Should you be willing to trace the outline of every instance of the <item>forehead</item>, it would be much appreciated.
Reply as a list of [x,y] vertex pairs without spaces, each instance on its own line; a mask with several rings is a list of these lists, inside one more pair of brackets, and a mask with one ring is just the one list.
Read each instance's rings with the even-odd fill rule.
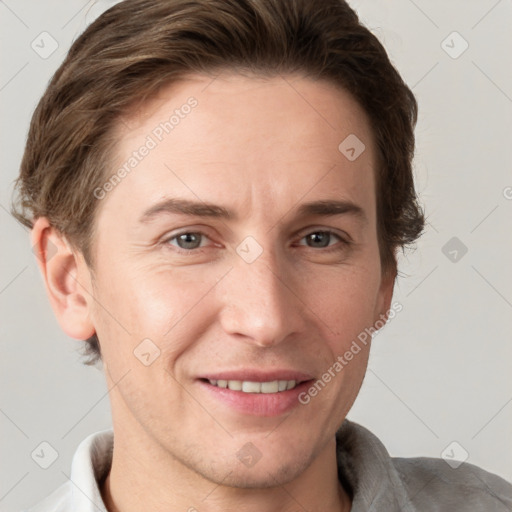
[[109,201],[125,202],[135,195],[149,203],[158,201],[167,194],[233,204],[248,207],[258,193],[261,204],[276,202],[297,202],[300,196],[338,194],[359,195],[363,190],[374,192],[373,170],[375,166],[374,143],[367,115],[349,93],[325,81],[314,81],[298,76],[280,76],[269,78],[240,76],[234,73],[224,73],[218,76],[192,75],[161,90],[157,97],[135,110],[118,125],[113,170],[124,168],[122,181],[109,196]]
[[[127,142],[139,135],[151,135],[159,142],[172,132],[172,138],[178,139],[180,130],[176,129],[192,111],[196,129],[200,124],[203,129],[215,130],[216,138],[221,138],[223,133],[235,132],[242,135],[240,128],[253,139],[258,135],[268,138],[278,136],[284,140],[300,133],[313,132],[326,134],[326,144],[332,135],[335,143],[341,135],[355,133],[369,143],[372,137],[367,114],[350,93],[344,89],[324,80],[312,80],[299,75],[281,75],[270,77],[240,75],[232,71],[225,71],[216,76],[191,74],[174,83],[162,88],[156,96],[131,110],[118,125],[117,136]],[[287,133],[279,132],[283,124],[287,125]],[[302,121],[297,123],[299,115]],[[315,137],[311,142],[317,142]],[[219,133],[219,124],[222,129]]]

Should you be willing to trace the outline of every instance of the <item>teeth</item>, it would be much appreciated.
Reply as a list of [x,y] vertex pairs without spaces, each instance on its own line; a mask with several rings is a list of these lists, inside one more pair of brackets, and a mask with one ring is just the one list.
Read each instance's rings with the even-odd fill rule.
[[278,382],[278,391],[283,391],[287,389],[287,381],[285,380],[281,380],[279,381]]
[[246,393],[260,393],[261,391],[261,383],[257,382],[245,381],[242,384],[242,391]]
[[296,383],[296,381],[294,380],[290,381],[287,381],[287,390],[292,389],[295,387]]
[[228,388],[231,390],[237,391],[241,391],[242,389],[242,381],[238,381],[232,380],[234,381],[228,381]]
[[261,392],[264,393],[277,393],[278,391],[278,381],[274,381],[270,382],[265,382],[261,383]]
[[297,384],[295,380],[278,380],[266,382],[239,381],[235,380],[222,380],[209,380],[209,384],[222,388],[227,388],[236,391],[241,391],[247,393],[264,393],[264,394],[281,392],[287,390],[293,389]]

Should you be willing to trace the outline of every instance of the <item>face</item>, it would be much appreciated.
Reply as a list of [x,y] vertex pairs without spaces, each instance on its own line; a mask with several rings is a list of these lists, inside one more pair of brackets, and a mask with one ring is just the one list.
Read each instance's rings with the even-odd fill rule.
[[[224,73],[216,79],[195,75],[161,92],[159,97],[118,126],[119,142],[112,173],[124,166],[121,178],[97,192],[99,204],[95,237],[94,300],[89,301],[90,317],[99,338],[111,398],[114,428],[159,459],[172,458],[204,478],[232,486],[259,487],[290,481],[311,465],[330,443],[357,395],[366,370],[369,343],[338,371],[332,367],[364,329],[373,325],[389,307],[392,284],[383,280],[377,239],[374,142],[366,115],[349,94],[329,84],[298,77],[263,79]],[[358,157],[338,146],[352,133],[366,146]],[[318,379],[325,383],[309,401],[307,392]],[[356,155],[363,146],[351,139]],[[331,379],[321,377],[331,368]]]

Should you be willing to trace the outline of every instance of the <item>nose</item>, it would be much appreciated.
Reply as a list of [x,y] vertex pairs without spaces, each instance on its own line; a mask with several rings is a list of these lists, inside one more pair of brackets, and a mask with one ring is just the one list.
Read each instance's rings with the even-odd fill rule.
[[306,307],[296,289],[298,280],[291,266],[278,262],[273,254],[266,250],[257,260],[250,263],[235,255],[232,269],[223,281],[220,292],[222,297],[223,307],[220,313],[221,323],[225,333],[242,337],[249,343],[262,347],[269,347],[277,344],[304,330],[307,316]]

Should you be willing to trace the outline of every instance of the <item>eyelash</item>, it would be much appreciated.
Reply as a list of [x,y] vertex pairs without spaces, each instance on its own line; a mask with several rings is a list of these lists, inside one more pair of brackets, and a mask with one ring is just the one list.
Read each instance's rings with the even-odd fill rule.
[[[337,243],[333,246],[322,247],[318,248],[310,247],[306,245],[300,245],[315,250],[322,250],[322,252],[329,253],[342,250],[351,244],[351,242],[345,239],[337,233],[331,230],[323,229],[325,230],[316,230],[309,232],[300,238],[301,241],[310,235],[319,233],[328,234],[337,238],[341,244],[340,248]],[[183,235],[189,234],[198,235],[209,239],[209,237],[204,233],[200,231],[182,231],[182,232],[175,234],[171,237],[167,237],[161,242],[164,246],[169,247],[172,240],[174,240]],[[202,247],[191,249],[184,249],[174,245],[172,245],[172,250],[180,254],[191,255],[201,253],[206,248]]]

